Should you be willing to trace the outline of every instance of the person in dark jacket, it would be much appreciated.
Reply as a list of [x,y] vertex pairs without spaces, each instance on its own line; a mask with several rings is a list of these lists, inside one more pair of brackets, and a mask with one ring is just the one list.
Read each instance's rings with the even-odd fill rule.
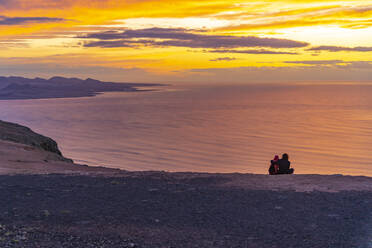
[[283,154],[281,159],[278,160],[279,170],[277,174],[292,174],[294,173],[294,169],[292,168],[290,168],[290,163],[288,154],[284,153],[286,154]]

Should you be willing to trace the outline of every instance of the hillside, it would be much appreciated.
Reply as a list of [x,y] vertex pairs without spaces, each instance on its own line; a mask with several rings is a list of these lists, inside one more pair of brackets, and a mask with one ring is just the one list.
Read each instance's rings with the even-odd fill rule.
[[75,164],[72,160],[63,156],[56,142],[52,139],[36,133],[29,128],[17,124],[1,121],[0,122],[0,174],[40,174],[63,173],[114,172],[117,170],[98,167],[87,167],[89,166]]
[[96,95],[103,92],[124,92],[143,91],[139,88],[143,87],[160,86],[157,84],[146,84],[124,83],[103,82],[98,80],[88,78],[84,80],[83,79],[75,78],[53,77],[49,79],[37,78],[32,79],[21,77],[0,77],[0,100],[25,99],[35,99],[58,98],[83,97],[95,96]]

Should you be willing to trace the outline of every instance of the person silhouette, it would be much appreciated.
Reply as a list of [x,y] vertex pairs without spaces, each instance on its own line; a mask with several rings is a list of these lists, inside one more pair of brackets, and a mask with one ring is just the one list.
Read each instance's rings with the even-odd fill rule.
[[294,169],[292,168],[290,168],[290,164],[289,157],[287,153],[284,153],[282,156],[282,158],[278,160],[279,170],[277,174],[292,174],[294,173]]
[[273,160],[271,160],[271,163],[269,169],[269,174],[272,175],[278,174],[279,168],[279,166],[277,162],[278,162],[279,158],[279,156],[277,155],[275,155]]

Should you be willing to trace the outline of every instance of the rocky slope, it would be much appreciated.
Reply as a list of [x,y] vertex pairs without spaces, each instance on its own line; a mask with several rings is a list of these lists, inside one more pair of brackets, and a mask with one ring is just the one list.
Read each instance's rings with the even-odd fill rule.
[[[36,133],[31,130],[30,128],[13,123],[5,122],[0,120],[0,140],[4,140],[27,145],[45,150],[45,151],[54,153],[60,156],[62,160],[69,160],[62,156],[62,154],[58,147],[57,143],[52,139]],[[69,161],[72,162],[72,160]]]
[[81,165],[73,163],[73,160],[64,157],[58,147],[57,143],[52,139],[34,132],[29,128],[17,124],[1,121],[0,122],[0,175],[19,174],[51,174],[55,173],[72,174],[89,174],[116,173],[117,169],[112,169],[100,167],[90,167],[85,165]]

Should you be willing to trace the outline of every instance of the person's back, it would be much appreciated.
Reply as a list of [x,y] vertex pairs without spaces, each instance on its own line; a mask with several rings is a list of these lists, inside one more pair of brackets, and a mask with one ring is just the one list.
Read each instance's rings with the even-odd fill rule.
[[283,154],[281,159],[278,160],[279,170],[278,174],[292,174],[294,171],[294,169],[290,169],[290,161],[287,159],[289,159],[288,154]]
[[279,172],[277,173],[282,174],[287,174],[288,169],[289,171],[290,166],[290,162],[287,160],[280,159],[277,163],[278,163],[279,167]]

